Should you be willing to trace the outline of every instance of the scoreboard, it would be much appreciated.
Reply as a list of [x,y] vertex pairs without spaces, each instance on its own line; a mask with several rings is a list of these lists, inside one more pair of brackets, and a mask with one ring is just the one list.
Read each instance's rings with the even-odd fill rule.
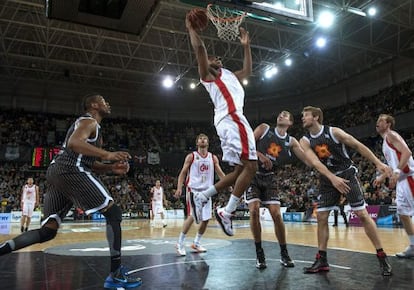
[[47,167],[53,159],[61,150],[61,148],[57,147],[36,147],[33,149],[32,156],[32,167]]

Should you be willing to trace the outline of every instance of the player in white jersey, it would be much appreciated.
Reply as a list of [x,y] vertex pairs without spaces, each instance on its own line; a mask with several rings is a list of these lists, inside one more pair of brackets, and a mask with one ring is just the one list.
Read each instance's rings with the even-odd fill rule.
[[27,232],[30,224],[34,209],[39,205],[39,188],[34,182],[33,178],[28,178],[27,183],[23,186],[22,191],[21,206],[22,210],[21,225],[21,232]]
[[[393,173],[389,181],[389,187],[392,188],[396,185],[396,194],[397,212],[408,236],[410,244],[405,251],[396,254],[397,257],[404,258],[414,258],[414,226],[410,217],[414,215],[414,162],[411,151],[402,137],[395,131],[393,129],[395,125],[395,119],[391,115],[385,114],[381,114],[378,119],[376,125],[376,129],[383,139],[382,151],[389,166],[393,169]],[[382,173],[374,182],[375,185],[379,186],[388,176]]]
[[[225,175],[221,168],[217,157],[210,152],[208,152],[209,140],[207,135],[203,134],[199,134],[196,139],[197,151],[188,154],[185,159],[183,166],[178,177],[177,185],[177,189],[175,193],[175,198],[181,198],[183,185],[185,184],[186,188],[186,200],[187,218],[184,222],[183,227],[176,245],[177,255],[181,256],[185,256],[186,254],[184,242],[187,234],[194,221],[194,219],[191,213],[191,205],[189,197],[189,193],[202,191],[208,189],[214,182],[215,172],[221,180]],[[210,197],[208,201],[202,208],[200,218],[201,222],[198,231],[191,247],[196,252],[206,252],[207,250],[201,246],[200,241],[206,230],[209,221],[212,215],[212,201]]]
[[165,221],[164,208],[164,191],[162,186],[161,185],[160,180],[156,180],[156,183],[154,187],[152,187],[150,191],[151,195],[151,213],[150,211],[151,226],[154,226],[154,223],[155,215],[160,215],[162,220],[163,227],[165,228],[167,225]]
[[191,25],[190,21],[186,18],[186,25],[198,63],[198,69],[201,81],[209,93],[214,106],[215,113],[214,122],[220,140],[223,153],[223,160],[234,166],[234,170],[205,191],[197,193],[190,193],[194,220],[199,223],[202,205],[218,191],[234,184],[234,189],[226,206],[215,209],[215,215],[223,230],[229,236],[233,236],[232,219],[232,214],[236,209],[242,195],[249,185],[257,170],[257,156],[253,131],[243,113],[244,97],[244,91],[241,82],[252,74],[252,60],[249,33],[244,29],[240,27],[240,42],[244,49],[243,69],[234,72],[224,69],[221,58],[216,56],[208,56],[204,43],[198,33]]

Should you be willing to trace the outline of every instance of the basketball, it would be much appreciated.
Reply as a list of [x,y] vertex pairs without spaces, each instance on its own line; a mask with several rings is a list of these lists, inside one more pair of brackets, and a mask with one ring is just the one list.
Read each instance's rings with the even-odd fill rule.
[[208,25],[209,20],[206,13],[206,9],[202,8],[192,8],[187,14],[187,18],[194,29],[200,31],[204,30]]

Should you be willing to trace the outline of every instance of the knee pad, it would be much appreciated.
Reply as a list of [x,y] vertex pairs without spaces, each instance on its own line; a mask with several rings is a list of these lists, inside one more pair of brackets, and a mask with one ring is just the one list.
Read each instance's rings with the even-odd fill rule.
[[39,229],[40,244],[41,243],[54,239],[57,234],[57,230],[44,226]]
[[119,224],[122,220],[122,213],[120,208],[115,204],[113,204],[108,210],[103,213],[102,213],[105,217],[108,223],[113,222],[119,222]]

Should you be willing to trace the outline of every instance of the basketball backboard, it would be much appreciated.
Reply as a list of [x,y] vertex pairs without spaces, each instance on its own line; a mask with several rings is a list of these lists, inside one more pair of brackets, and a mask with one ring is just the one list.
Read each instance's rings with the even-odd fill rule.
[[206,6],[209,4],[217,5],[231,9],[247,12],[249,17],[267,20],[275,20],[293,22],[312,22],[313,20],[312,0],[259,0],[255,1],[245,0],[212,0],[208,1],[190,0],[180,0],[183,2],[199,6]]

